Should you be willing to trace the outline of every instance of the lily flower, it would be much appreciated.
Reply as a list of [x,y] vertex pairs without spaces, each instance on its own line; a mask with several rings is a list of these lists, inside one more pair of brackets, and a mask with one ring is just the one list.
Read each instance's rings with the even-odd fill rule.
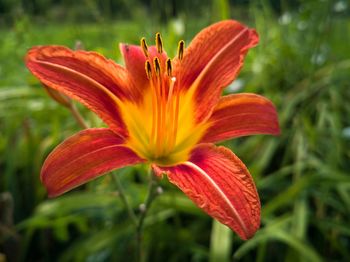
[[125,67],[121,66],[97,53],[84,51],[74,51],[62,46],[39,46],[29,49],[26,58],[26,66],[44,85],[80,102],[98,115],[108,127],[104,128],[89,128],[70,137],[54,149],[44,162],[41,173],[41,179],[51,198],[59,195],[108,172],[121,167],[143,163],[149,164],[157,177],[161,178],[164,174],[198,206],[211,216],[232,229],[243,239],[251,238],[260,226],[260,201],[253,179],[246,167],[238,157],[228,149],[222,146],[216,147],[214,143],[237,137],[258,134],[279,135],[279,127],[277,115],[274,105],[267,99],[259,95],[246,93],[221,96],[223,89],[233,81],[243,65],[243,60],[249,49],[258,43],[258,36],[255,30],[249,28],[234,20],[227,20],[212,25],[202,30],[185,49],[184,41],[179,42],[177,56],[170,60],[164,50],[161,35],[157,33],[155,39],[155,46],[148,46],[143,37],[140,46],[124,44],[119,45],[125,61]]

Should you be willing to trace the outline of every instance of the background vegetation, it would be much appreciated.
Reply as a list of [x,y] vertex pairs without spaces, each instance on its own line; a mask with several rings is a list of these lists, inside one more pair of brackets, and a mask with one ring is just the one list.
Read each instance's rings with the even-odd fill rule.
[[[350,261],[350,7],[347,1],[318,0],[300,1],[269,0],[239,1],[217,0],[171,1],[151,0],[93,0],[77,1],[55,0],[0,0],[0,261],[51,261],[130,261],[134,252],[134,233],[110,176],[105,176],[58,198],[48,200],[39,178],[41,164],[49,152],[62,140],[80,129],[68,110],[52,100],[24,66],[23,59],[27,49],[34,45],[60,44],[72,47],[80,40],[85,49],[97,51],[122,63],[118,42],[138,43],[143,35],[151,41],[157,31],[162,32],[166,50],[173,55],[180,38],[188,42],[202,28],[215,21],[227,18],[234,18],[256,28],[261,38],[260,45],[249,53],[240,76],[225,92],[255,92],[270,98],[278,108],[282,133],[280,137],[258,136],[235,139],[226,143],[247,165],[256,181],[262,204],[262,226],[253,239],[243,242],[227,228],[217,223],[194,206],[183,194],[164,179],[162,183],[164,193],[156,199],[146,220],[145,243],[147,261],[323,261]],[[129,199],[136,211],[145,198],[147,179],[144,166],[117,171]],[[102,125],[93,115],[78,105],[91,126]]]

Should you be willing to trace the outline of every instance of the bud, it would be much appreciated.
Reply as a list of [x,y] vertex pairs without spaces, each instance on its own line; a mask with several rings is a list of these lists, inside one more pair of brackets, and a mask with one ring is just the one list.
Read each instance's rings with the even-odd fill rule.
[[139,205],[139,209],[141,213],[145,213],[147,208],[145,204],[143,203]]
[[162,187],[158,186],[156,189],[157,194],[160,195],[164,193],[162,192],[164,192]]
[[83,41],[77,40],[75,43],[74,49],[77,50],[84,50],[84,46],[82,42]]

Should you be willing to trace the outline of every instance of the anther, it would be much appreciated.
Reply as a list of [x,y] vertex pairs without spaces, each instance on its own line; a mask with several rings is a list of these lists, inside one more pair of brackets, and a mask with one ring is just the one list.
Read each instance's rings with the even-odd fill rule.
[[155,71],[157,76],[160,76],[161,71],[159,59],[156,57],[154,60],[154,65]]
[[150,62],[147,60],[145,63],[145,68],[146,74],[148,79],[151,79],[152,75],[152,70]]
[[177,54],[180,61],[183,59],[185,44],[185,43],[182,39],[178,44],[178,50]]
[[163,46],[162,39],[160,33],[156,33],[156,38],[155,40],[156,44],[157,52],[161,54],[163,50]]
[[166,67],[167,75],[170,76],[172,75],[172,68],[171,59],[168,58],[166,62]]
[[140,41],[143,52],[146,57],[148,57],[148,47],[145,39],[143,36]]

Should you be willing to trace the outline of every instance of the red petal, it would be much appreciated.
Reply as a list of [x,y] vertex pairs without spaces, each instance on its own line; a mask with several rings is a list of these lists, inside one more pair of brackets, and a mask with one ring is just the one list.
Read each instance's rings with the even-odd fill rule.
[[159,58],[164,68],[167,57],[166,53],[159,54],[155,46],[151,46],[148,48],[149,58],[146,57],[141,48],[141,47],[136,45],[120,44],[120,49],[122,54],[124,58],[126,68],[129,72],[134,84],[136,88],[140,89],[141,91],[144,90],[145,86],[148,86],[149,81],[146,75],[145,67],[145,63],[148,58],[152,62],[155,57]]
[[128,84],[128,74],[126,70],[120,66],[98,54],[93,52],[79,51],[73,51],[67,48],[60,46],[44,46],[40,47],[34,47],[27,52],[26,61],[27,66],[34,75],[44,84],[70,97],[79,101],[97,114],[114,130],[124,136],[127,135],[117,104],[116,100],[133,99],[137,99],[137,95],[134,89],[133,91]]
[[278,135],[280,132],[277,113],[273,104],[267,99],[261,96],[253,94],[244,93],[240,94],[235,94],[222,97],[208,121],[212,123],[210,127],[206,132],[201,142],[217,142],[236,137],[257,134],[265,134]]
[[137,88],[143,88],[148,82],[148,80],[145,71],[145,64],[146,58],[142,50],[139,46],[133,45],[124,44],[120,44],[120,49],[122,54],[124,58],[126,68],[129,72],[134,84]]
[[258,194],[252,178],[247,169],[240,159],[229,150],[223,147],[216,147],[211,144],[200,144],[192,153],[191,160],[175,167],[158,167],[155,171],[159,176],[162,169],[167,174],[170,182],[179,187],[190,199],[211,216],[232,229],[243,239],[251,238],[260,226],[260,202]]
[[181,63],[176,62],[176,69],[178,72],[182,88],[188,89],[192,86],[195,90],[195,100],[197,105],[196,114],[197,121],[199,122],[209,117],[221,94],[222,89],[231,83],[235,78],[243,64],[243,60],[249,48],[255,46],[258,42],[258,36],[255,30],[249,28],[233,20],[227,20],[211,25],[200,32],[193,40],[189,46],[185,51],[184,57]]
[[122,144],[123,140],[112,131],[106,128],[95,128],[84,130],[72,136],[56,147],[53,152],[49,155],[45,161],[41,171],[41,179],[47,190],[50,197],[58,196],[109,171],[126,166],[138,163],[143,162],[134,152]]

